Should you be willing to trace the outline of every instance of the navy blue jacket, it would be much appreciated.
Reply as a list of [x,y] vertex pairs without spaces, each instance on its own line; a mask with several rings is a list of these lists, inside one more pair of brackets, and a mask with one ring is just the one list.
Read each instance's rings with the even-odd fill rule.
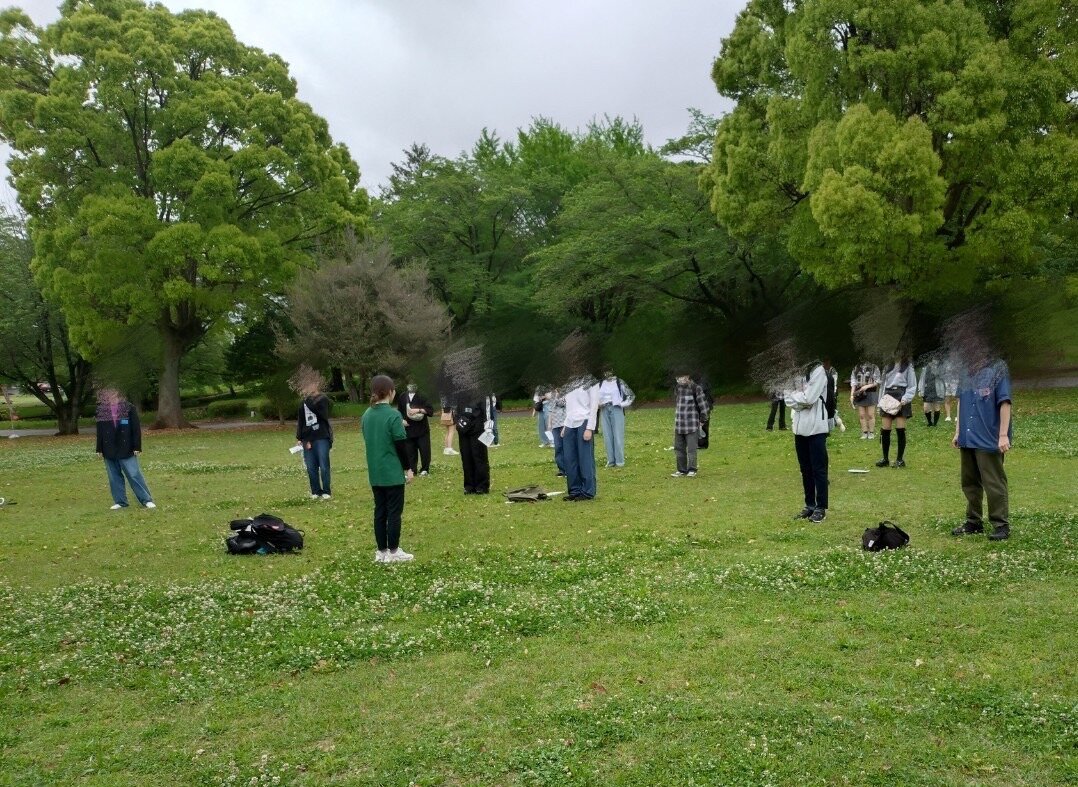
[[96,451],[107,459],[126,459],[141,451],[141,430],[138,415],[134,407],[127,405],[126,410],[115,423],[109,418],[96,422],[97,434]]

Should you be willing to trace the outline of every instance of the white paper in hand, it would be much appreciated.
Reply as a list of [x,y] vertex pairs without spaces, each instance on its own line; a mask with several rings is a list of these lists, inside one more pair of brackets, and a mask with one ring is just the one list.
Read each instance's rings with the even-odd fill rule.
[[301,452],[304,450],[302,446],[298,445],[290,447],[289,452],[294,455]]

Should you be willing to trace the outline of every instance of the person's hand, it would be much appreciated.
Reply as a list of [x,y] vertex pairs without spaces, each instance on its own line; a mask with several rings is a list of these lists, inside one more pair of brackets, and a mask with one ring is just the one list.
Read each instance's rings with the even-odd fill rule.
[[1001,454],[1006,454],[1011,448],[1011,443],[1009,437],[1005,434],[999,436],[998,444],[999,450]]
[[408,425],[408,421],[406,419],[402,419],[401,423],[404,428],[407,429]]
[[563,426],[560,433],[563,438],[566,436],[566,428]]
[[133,453],[135,456],[139,456],[141,453],[140,449],[135,451],[133,451]]
[[954,448],[959,448],[959,435],[957,431],[956,431],[951,441]]
[[591,440],[593,433],[591,429],[585,429],[583,436],[584,441],[587,442]]
[[408,469],[405,474],[406,479],[406,483],[411,483],[414,478],[414,472],[410,469]]
[[307,442],[305,445],[306,450],[312,450],[312,444],[311,442]]

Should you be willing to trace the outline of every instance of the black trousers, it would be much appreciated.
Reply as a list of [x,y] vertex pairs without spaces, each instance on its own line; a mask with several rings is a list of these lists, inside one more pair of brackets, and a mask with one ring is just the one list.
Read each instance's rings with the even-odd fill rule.
[[431,443],[429,430],[422,435],[407,438],[407,450],[410,469],[415,473],[423,471],[429,472],[431,461]]
[[469,493],[488,493],[490,486],[490,477],[488,453],[488,448],[479,439],[479,435],[467,436],[462,435],[460,441],[460,452],[462,464],[464,492]]
[[786,429],[786,406],[784,400],[772,400],[770,412],[767,424],[767,429],[773,429],[777,412],[779,416],[780,431]]
[[828,470],[827,433],[809,436],[795,435],[795,449],[802,477],[806,507],[821,510],[828,509]]
[[374,531],[378,550],[393,550],[399,548],[402,517],[405,495],[405,486],[400,484],[395,486],[373,486],[372,490],[374,501]]

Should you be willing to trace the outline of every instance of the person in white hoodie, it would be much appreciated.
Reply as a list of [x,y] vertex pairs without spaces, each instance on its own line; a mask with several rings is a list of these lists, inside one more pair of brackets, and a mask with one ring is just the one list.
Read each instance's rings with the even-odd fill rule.
[[808,374],[799,374],[784,392],[784,400],[792,415],[792,430],[794,435],[795,449],[803,482],[805,507],[794,519],[808,519],[815,523],[824,521],[829,502],[828,497],[828,464],[827,437],[830,431],[830,421],[825,400],[828,394],[829,376],[820,362],[810,364]]

